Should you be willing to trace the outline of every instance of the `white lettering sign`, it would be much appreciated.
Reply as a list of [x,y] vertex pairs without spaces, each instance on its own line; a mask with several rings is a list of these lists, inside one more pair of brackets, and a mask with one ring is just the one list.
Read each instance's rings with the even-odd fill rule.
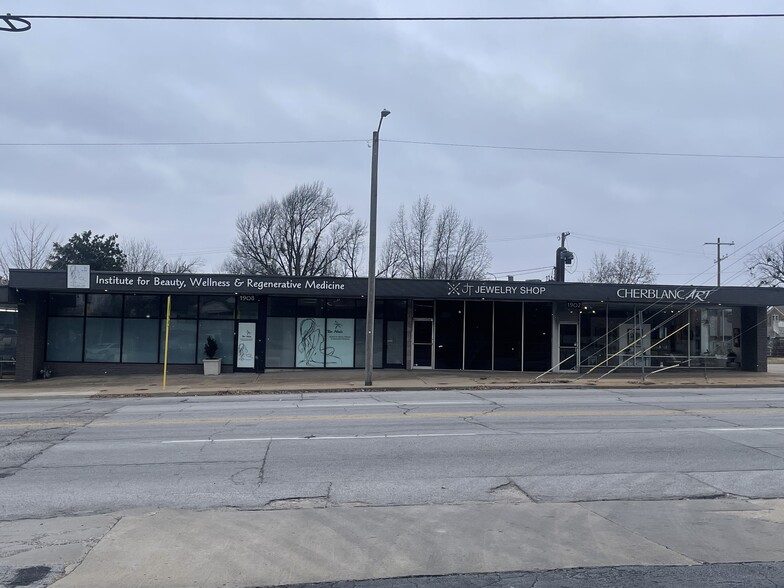
[[707,301],[708,297],[713,291],[709,289],[671,289],[649,288],[619,288],[616,293],[618,298],[627,299],[652,300],[689,300],[703,302]]

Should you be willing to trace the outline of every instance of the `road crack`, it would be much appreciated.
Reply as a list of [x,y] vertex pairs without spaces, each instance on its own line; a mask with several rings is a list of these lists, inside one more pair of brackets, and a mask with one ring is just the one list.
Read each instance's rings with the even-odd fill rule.
[[265,469],[267,460],[269,452],[271,447],[272,441],[269,441],[267,444],[261,466],[259,470],[257,487],[259,487],[264,483]]

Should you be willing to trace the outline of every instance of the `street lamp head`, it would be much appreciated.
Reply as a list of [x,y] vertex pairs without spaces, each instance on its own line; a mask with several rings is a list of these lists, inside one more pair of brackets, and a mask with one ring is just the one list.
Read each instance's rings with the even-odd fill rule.
[[390,110],[385,109],[381,111],[381,115],[379,121],[379,122],[376,133],[380,132],[380,129],[384,118],[390,114]]

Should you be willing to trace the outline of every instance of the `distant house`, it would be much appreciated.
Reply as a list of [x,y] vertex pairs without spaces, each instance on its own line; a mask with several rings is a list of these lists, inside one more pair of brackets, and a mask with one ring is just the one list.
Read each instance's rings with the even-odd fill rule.
[[772,357],[784,357],[784,306],[773,306],[768,309],[767,316],[768,355]]

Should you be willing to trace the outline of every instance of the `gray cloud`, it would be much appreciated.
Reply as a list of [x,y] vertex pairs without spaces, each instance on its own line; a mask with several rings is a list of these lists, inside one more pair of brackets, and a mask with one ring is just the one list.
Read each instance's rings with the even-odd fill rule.
[[[782,155],[784,81],[777,73],[784,44],[780,21],[723,21],[498,23],[168,23],[39,21],[25,34],[0,34],[1,124],[3,142],[219,141],[370,138],[382,107],[394,112],[383,126],[382,139],[588,149]],[[399,206],[427,193],[437,205],[452,204],[487,230],[497,273],[552,265],[557,234],[567,229],[578,260],[573,280],[588,268],[593,252],[614,252],[620,244],[648,247],[664,283],[710,279],[714,250],[701,244],[718,236],[743,245],[783,218],[778,189],[782,160],[711,159],[471,149],[383,142],[381,148],[379,226],[382,233]],[[321,179],[362,218],[367,217],[370,151],[363,142],[346,144],[132,147],[0,147],[2,241],[8,224],[36,218],[57,226],[66,235],[89,228],[127,238],[150,238],[171,254],[205,253],[212,268],[230,247],[235,215],[304,182]],[[331,2],[328,14],[385,14],[584,13],[586,3],[574,1],[528,5],[500,0],[485,7],[467,1],[431,2]],[[112,13],[215,14],[213,2],[113,2]],[[267,14],[325,14],[322,3],[265,2]],[[634,12],[681,11],[677,2],[635,2]],[[737,3],[717,1],[690,3],[691,11],[737,11]],[[260,6],[224,1],[223,14],[260,13]],[[629,12],[629,3],[607,1],[590,5],[595,12]],[[106,12],[104,2],[73,2],[68,12]],[[36,12],[63,12],[59,2],[36,2]],[[743,10],[777,10],[776,1],[757,1]],[[744,284],[742,263],[726,276]],[[31,12],[26,3],[15,2],[6,11]]]

